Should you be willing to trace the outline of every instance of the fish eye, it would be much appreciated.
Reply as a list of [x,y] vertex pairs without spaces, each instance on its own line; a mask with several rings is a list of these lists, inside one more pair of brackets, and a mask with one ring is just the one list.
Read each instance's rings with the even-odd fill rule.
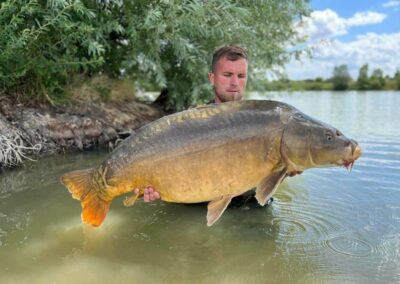
[[325,136],[326,136],[327,141],[333,141],[333,134],[329,132],[328,133],[327,132]]

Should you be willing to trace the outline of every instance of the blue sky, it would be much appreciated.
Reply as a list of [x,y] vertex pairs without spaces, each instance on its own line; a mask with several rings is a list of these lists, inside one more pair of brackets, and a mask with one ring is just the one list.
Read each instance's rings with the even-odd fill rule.
[[351,75],[356,78],[361,65],[368,63],[371,71],[376,68],[380,68],[388,75],[393,75],[396,69],[400,69],[400,0],[389,0],[385,1],[367,0],[315,0],[310,3],[313,11],[298,29],[299,33],[308,38],[306,45],[314,50],[312,60],[304,56],[300,62],[293,61],[286,65],[286,71],[290,79],[303,79],[320,77],[329,78],[332,74],[334,66],[347,63]]

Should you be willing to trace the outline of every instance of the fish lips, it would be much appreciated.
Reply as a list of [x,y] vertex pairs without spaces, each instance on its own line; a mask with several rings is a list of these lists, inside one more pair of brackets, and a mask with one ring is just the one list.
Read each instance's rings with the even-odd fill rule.
[[356,160],[362,155],[362,151],[361,148],[357,142],[353,140],[351,140],[351,156],[350,158],[342,159],[338,160],[335,164],[340,165],[338,166],[343,166],[347,168],[347,170],[351,171],[355,161]]

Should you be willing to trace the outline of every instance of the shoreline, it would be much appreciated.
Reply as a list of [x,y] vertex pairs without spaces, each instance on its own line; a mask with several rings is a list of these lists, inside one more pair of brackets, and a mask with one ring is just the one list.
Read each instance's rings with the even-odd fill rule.
[[100,148],[113,148],[121,141],[130,136],[133,130],[162,116],[162,111],[151,105],[135,100],[120,102],[83,102],[77,101],[72,104],[60,107],[55,107],[48,104],[32,106],[12,102],[10,97],[0,97],[0,170],[20,166],[25,160],[65,152],[83,151]]

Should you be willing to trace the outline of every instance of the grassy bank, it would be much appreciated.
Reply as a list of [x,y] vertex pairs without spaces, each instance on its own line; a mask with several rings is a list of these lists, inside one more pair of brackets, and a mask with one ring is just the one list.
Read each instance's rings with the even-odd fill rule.
[[163,115],[158,109],[137,100],[135,96],[135,88],[132,82],[128,80],[111,79],[105,76],[95,76],[89,79],[86,77],[78,78],[66,88],[63,102],[58,101],[56,105],[48,103],[35,103],[30,100],[26,101],[24,95],[17,103],[13,96],[0,95],[0,169],[13,167],[22,164],[24,160],[43,155],[68,151],[92,149],[98,147],[113,148],[122,140],[129,136],[133,130]]

